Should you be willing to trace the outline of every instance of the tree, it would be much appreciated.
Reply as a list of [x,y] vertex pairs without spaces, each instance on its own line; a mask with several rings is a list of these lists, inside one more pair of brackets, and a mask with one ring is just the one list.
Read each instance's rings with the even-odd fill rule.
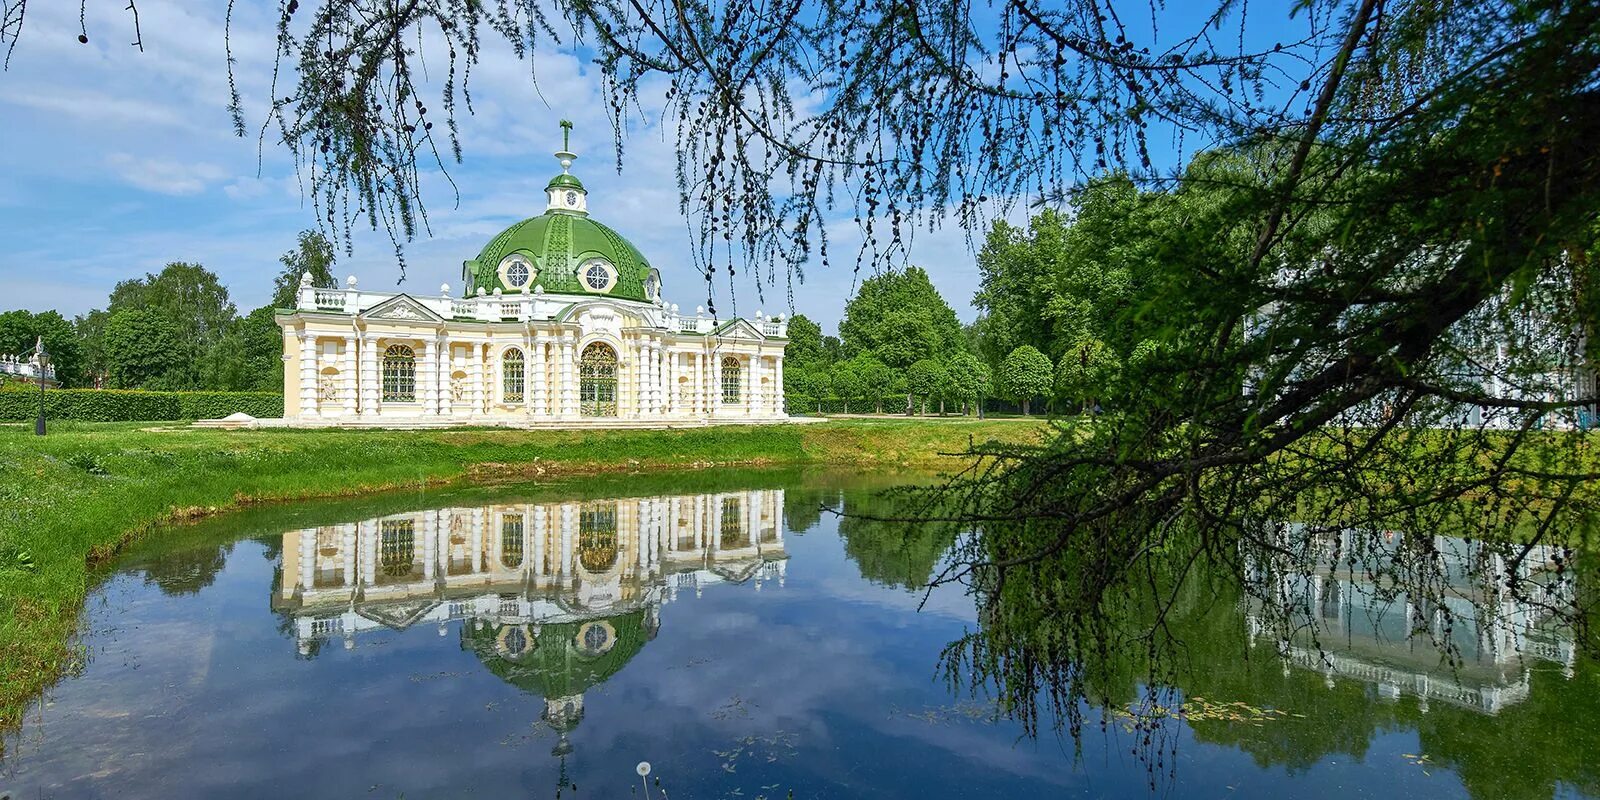
[[163,316],[151,310],[129,308],[112,313],[105,326],[103,346],[107,363],[107,381],[110,388],[174,389],[170,383],[184,357],[177,328]]
[[924,270],[909,266],[904,270],[876,276],[863,282],[855,296],[847,304],[839,327],[844,351],[851,356],[867,354],[894,370],[905,370],[918,360],[945,358],[962,349],[963,342],[960,321],[932,284]]
[[1056,397],[1077,402],[1084,413],[1093,412],[1099,398],[1105,397],[1118,373],[1120,361],[1113,349],[1097,338],[1085,335],[1069,346],[1057,365],[1054,386]]
[[73,322],[74,331],[81,344],[83,352],[85,377],[84,385],[98,388],[104,384],[107,374],[107,365],[103,350],[103,336],[106,323],[109,318],[108,312],[100,309],[95,309],[75,318]]
[[82,342],[72,324],[55,311],[33,313],[23,310],[0,313],[0,354],[15,356],[25,355],[33,352],[40,337],[42,337],[56,378],[63,386],[74,387],[83,385],[85,378]]
[[1053,370],[1049,358],[1030,345],[1022,345],[1011,352],[1002,363],[996,375],[996,394],[1021,403],[1024,416],[1030,414],[1030,399],[1049,392],[1053,379]]
[[978,417],[982,418],[982,400],[990,391],[990,370],[977,356],[970,352],[962,352],[955,355],[947,365],[950,393],[965,405],[976,405]]
[[332,271],[336,261],[336,253],[333,245],[320,231],[308,230],[299,233],[296,249],[285,252],[280,259],[284,269],[275,277],[272,305],[277,308],[295,308],[298,304],[298,294],[303,276],[309,273],[313,287],[331,289],[338,288],[338,282]]
[[807,367],[812,365],[829,363],[823,345],[823,336],[820,326],[803,314],[797,314],[790,318],[787,328],[788,343],[785,349],[786,370],[790,367]]
[[282,392],[284,385],[284,365],[282,359],[284,348],[284,334],[274,320],[274,306],[263,306],[252,311],[237,322],[237,327],[242,343],[243,374],[245,378],[243,389],[258,391]]
[[145,278],[118,282],[110,295],[107,310],[112,316],[124,310],[145,310],[162,318],[174,335],[174,345],[179,357],[170,365],[171,373],[160,376],[160,384],[171,389],[191,389],[206,388],[202,374],[208,351],[222,339],[236,318],[236,309],[218,278],[201,265],[182,262],[169,263],[159,274],[147,274]]
[[940,402],[940,412],[943,413],[943,398],[949,392],[950,377],[944,366],[938,362],[930,359],[924,359],[913,363],[906,373],[906,385],[909,394],[921,398],[921,413],[926,415],[930,398],[938,398]]

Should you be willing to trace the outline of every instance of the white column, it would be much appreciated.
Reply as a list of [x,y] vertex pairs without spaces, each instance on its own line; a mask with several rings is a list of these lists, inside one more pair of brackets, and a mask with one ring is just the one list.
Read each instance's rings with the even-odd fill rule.
[[300,415],[314,417],[318,415],[317,390],[318,368],[317,364],[318,356],[315,336],[303,330],[298,335],[300,347],[299,366],[300,382]]
[[381,397],[379,352],[380,342],[376,336],[364,335],[361,340],[359,388],[360,394],[360,414],[374,416],[379,412]]
[[531,392],[533,400],[533,414],[540,416],[546,416],[550,413],[547,395],[547,360],[546,356],[545,337],[542,332],[536,332],[532,337],[533,344],[530,359],[532,374]]
[[360,523],[362,529],[360,535],[363,561],[362,568],[362,586],[373,586],[376,582],[376,565],[378,561],[380,525],[376,519]]
[[310,591],[314,586],[315,568],[315,562],[318,550],[317,545],[317,528],[302,529],[299,533],[299,550],[300,570],[299,581],[301,592]]
[[477,416],[483,414],[485,401],[484,390],[483,344],[474,342],[469,345],[468,353],[467,368],[469,388],[468,395],[470,403],[469,416]]
[[781,546],[783,541],[784,521],[783,511],[785,506],[785,489],[775,489],[770,492],[773,503],[774,530],[777,543]]
[[703,417],[707,415],[703,388],[705,363],[703,351],[696,351],[689,354],[690,380],[690,400],[692,413],[697,417]]
[[434,578],[438,544],[438,512],[430,510],[422,512],[422,541],[423,563],[423,580],[431,582]]
[[545,550],[549,523],[546,506],[540,505],[533,508],[533,568],[535,576],[543,576],[547,574]]
[[641,499],[636,502],[635,515],[635,564],[636,574],[641,576],[646,572],[648,553],[647,536],[649,535],[650,503],[649,499]]
[[419,345],[421,351],[417,365],[420,414],[433,416],[437,410],[437,387],[436,346],[433,341],[423,340]]
[[563,416],[572,417],[578,416],[578,379],[574,335],[569,331],[562,334],[559,368],[561,377],[561,412]]
[[347,588],[352,587],[355,581],[357,538],[357,523],[347,523],[339,526],[340,538],[340,549],[342,560],[342,576],[343,586]]
[[559,560],[556,571],[563,578],[563,585],[570,586],[572,579],[572,548],[573,540],[576,536],[577,520],[577,506],[573,503],[566,503],[561,505],[561,518]]
[[340,361],[341,397],[344,416],[351,417],[355,415],[357,406],[357,338],[352,334],[344,337],[342,344],[344,352]]
[[474,509],[470,512],[471,519],[469,545],[470,549],[470,572],[477,573],[483,571],[483,533],[483,517],[484,513],[482,509]]
[[651,349],[650,373],[656,381],[654,400],[656,400],[656,414],[667,414],[667,394],[666,390],[667,382],[666,370],[667,362],[666,342],[657,341]]
[[450,416],[452,407],[450,376],[454,369],[452,358],[451,343],[443,334],[432,343],[434,371],[436,377],[435,412],[441,416]]
[[722,409],[721,386],[721,359],[715,351],[708,354],[709,361],[708,378],[711,385],[707,390],[708,412],[710,416],[719,416]]
[[775,365],[775,374],[774,385],[775,399],[773,412],[775,416],[783,417],[787,415],[784,385],[784,370],[783,355],[780,353],[774,357]]
[[761,378],[761,359],[758,353],[749,357],[748,361],[747,378],[746,378],[749,390],[744,398],[747,416],[754,416],[762,406],[760,376]]
[[533,345],[533,334],[531,330],[525,329],[522,347],[523,362],[522,413],[525,418],[531,416],[534,410],[533,374],[534,368]]

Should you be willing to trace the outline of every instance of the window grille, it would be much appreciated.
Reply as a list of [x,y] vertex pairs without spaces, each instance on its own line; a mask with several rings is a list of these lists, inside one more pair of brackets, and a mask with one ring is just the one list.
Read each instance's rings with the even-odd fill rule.
[[410,347],[403,345],[391,345],[386,350],[382,365],[382,401],[387,402],[416,402],[416,369],[414,353]]

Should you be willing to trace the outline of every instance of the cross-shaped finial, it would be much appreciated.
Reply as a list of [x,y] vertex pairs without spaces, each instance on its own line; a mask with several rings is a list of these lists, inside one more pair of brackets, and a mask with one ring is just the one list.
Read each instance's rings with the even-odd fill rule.
[[570,134],[574,124],[569,120],[562,119],[559,123],[563,130],[563,152],[570,152]]

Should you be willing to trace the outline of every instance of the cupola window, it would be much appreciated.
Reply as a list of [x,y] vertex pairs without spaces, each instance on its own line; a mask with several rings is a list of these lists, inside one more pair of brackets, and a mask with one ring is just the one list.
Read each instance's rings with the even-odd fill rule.
[[512,264],[507,271],[507,282],[510,286],[518,288],[526,285],[530,277],[530,272],[526,264],[518,262]]
[[610,289],[615,279],[615,273],[609,262],[601,258],[595,258],[585,262],[583,266],[582,276],[586,289],[596,292],[603,292]]

